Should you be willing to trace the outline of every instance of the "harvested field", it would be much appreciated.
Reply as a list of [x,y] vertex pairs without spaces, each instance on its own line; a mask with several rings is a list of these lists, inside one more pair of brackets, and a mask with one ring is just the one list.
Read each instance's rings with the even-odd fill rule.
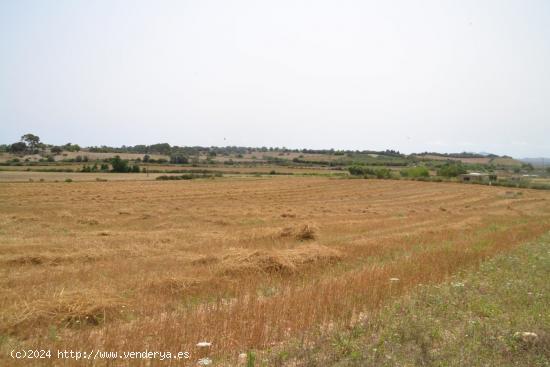
[[360,312],[377,307],[389,298],[407,291],[416,284],[439,281],[461,268],[476,264],[482,259],[507,250],[547,232],[550,228],[550,192],[471,185],[406,181],[333,179],[314,177],[275,177],[261,178],[177,181],[38,183],[0,183],[0,334],[4,339],[1,357],[10,345],[57,349],[164,350],[196,352],[194,345],[203,339],[213,342],[212,355],[233,361],[239,352],[254,348],[266,348],[331,324],[346,325],[355,320]]
[[131,181],[154,180],[159,176],[172,174],[154,173],[156,174],[151,173],[148,175],[145,173],[134,173],[130,174],[124,173],[108,173],[96,172],[92,173],[72,172],[42,172],[34,171],[12,170],[7,170],[3,171],[0,171],[0,182],[28,182],[33,181],[38,182],[42,181],[47,182],[62,182],[68,179],[75,181]]

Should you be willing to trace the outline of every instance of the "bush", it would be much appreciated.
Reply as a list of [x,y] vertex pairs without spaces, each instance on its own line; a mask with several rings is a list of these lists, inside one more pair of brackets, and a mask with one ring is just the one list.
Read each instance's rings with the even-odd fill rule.
[[361,166],[350,166],[348,169],[349,173],[354,176],[364,176],[366,173],[365,168]]
[[200,178],[209,178],[220,177],[224,176],[220,173],[210,174],[203,174],[187,173],[189,174],[185,174],[176,176],[163,175],[157,177],[156,180],[188,180]]
[[387,168],[377,168],[379,169],[375,169],[374,172],[377,178],[382,179],[386,179],[391,178],[391,170]]
[[457,177],[458,175],[467,173],[466,169],[459,163],[447,163],[439,168],[437,171],[437,175],[439,176],[446,177]]
[[429,177],[429,171],[426,167],[422,166],[417,166],[419,167],[415,167],[404,169],[400,171],[400,175],[403,177],[417,178],[418,177]]

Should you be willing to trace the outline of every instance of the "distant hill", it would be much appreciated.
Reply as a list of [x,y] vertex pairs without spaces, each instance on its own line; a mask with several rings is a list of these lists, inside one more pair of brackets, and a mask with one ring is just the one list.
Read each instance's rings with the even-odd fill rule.
[[482,155],[479,153],[452,153],[448,154],[432,153],[423,153],[421,154],[415,154],[414,156],[421,159],[428,160],[444,160],[459,161],[463,163],[472,164],[490,164],[504,166],[515,167],[522,166],[520,161],[507,156],[486,155]]
[[537,158],[525,158],[519,159],[521,162],[528,163],[532,164],[533,166],[542,167],[542,166],[546,167],[550,167],[550,158],[546,157],[539,157]]

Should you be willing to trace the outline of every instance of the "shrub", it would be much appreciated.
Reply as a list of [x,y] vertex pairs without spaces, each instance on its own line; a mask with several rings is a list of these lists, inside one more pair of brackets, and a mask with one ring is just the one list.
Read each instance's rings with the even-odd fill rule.
[[173,175],[166,175],[159,176],[155,179],[157,180],[188,180],[200,178],[206,178],[223,177],[222,173],[209,174],[205,174],[185,173],[187,174],[177,175],[179,176]]
[[358,176],[362,176],[366,174],[365,169],[364,167],[360,166],[350,166],[348,169],[348,170],[351,175]]
[[414,167],[401,170],[400,173],[402,177],[408,177],[412,178],[421,177],[429,177],[429,171],[426,167],[422,166],[417,166],[419,167]]
[[375,169],[374,172],[377,178],[382,179],[386,179],[391,178],[391,170],[387,168],[377,168],[379,169]]
[[458,175],[467,173],[466,169],[459,163],[447,163],[439,168],[437,171],[437,175],[439,176],[446,177],[457,177]]

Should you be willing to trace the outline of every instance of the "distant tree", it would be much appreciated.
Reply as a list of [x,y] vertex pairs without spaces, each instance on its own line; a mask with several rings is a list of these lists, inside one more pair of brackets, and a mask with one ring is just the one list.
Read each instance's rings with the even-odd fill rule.
[[28,146],[29,150],[32,152],[36,151],[39,146],[40,142],[40,138],[37,136],[33,134],[27,133],[29,134],[26,134],[21,137],[21,141],[25,142]]
[[78,155],[75,157],[75,162],[82,162],[83,160],[82,156]]
[[124,160],[119,157],[118,155],[111,159],[112,172],[117,172],[122,173],[127,172],[129,171],[128,162],[127,160]]
[[523,164],[522,165],[522,169],[526,170],[527,171],[533,171],[534,169],[533,165],[529,163],[525,163]]
[[56,154],[56,155],[61,154],[63,150],[62,148],[58,146],[55,146],[50,149],[51,153]]
[[11,144],[8,149],[10,153],[19,154],[26,152],[28,147],[27,148],[27,144],[24,142],[18,142]]
[[152,152],[165,155],[170,155],[171,151],[171,146],[167,143],[160,143],[158,144],[154,144],[150,146],[148,148],[150,152]]
[[143,157],[143,162],[145,163],[149,162],[150,158],[151,157],[147,154],[146,153]]
[[139,173],[140,171],[140,167],[137,165],[133,165],[131,171],[131,172],[135,173]]
[[102,163],[100,167],[100,170],[103,171],[108,171],[109,169],[109,165],[106,163]]
[[81,150],[80,146],[77,144],[72,144],[69,142],[63,146],[63,149],[69,151],[73,152],[77,152]]
[[175,164],[185,164],[189,163],[189,162],[188,158],[182,155],[172,155],[170,158],[170,163]]

